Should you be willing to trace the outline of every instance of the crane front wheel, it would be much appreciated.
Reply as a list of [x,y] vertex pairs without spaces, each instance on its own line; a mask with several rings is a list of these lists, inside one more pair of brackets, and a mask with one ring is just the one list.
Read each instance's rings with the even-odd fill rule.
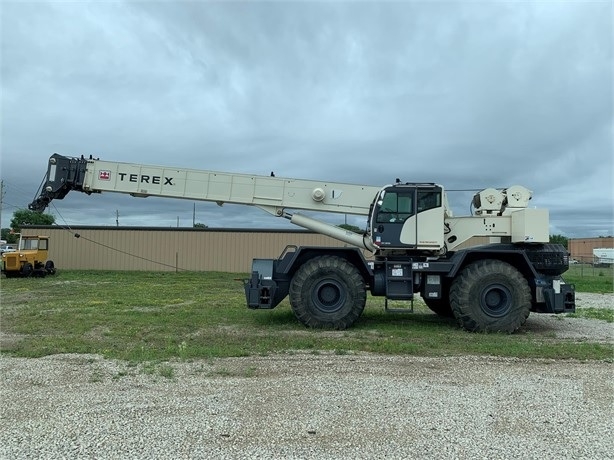
[[292,309],[298,320],[306,326],[317,328],[345,329],[351,326],[359,318],[363,311],[366,303],[366,294],[365,283],[358,269],[345,259],[334,256],[321,256],[309,260],[301,266],[292,279],[289,292]]

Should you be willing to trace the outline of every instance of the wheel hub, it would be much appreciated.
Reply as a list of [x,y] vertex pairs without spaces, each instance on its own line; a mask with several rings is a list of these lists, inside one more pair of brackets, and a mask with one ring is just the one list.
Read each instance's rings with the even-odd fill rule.
[[337,280],[323,280],[318,283],[313,291],[312,299],[315,306],[319,309],[326,312],[333,312],[339,310],[343,305],[345,301],[345,295],[343,287]]
[[511,307],[512,292],[506,286],[499,284],[492,285],[483,290],[480,301],[481,306],[483,311],[490,316],[495,317],[501,317],[507,314]]

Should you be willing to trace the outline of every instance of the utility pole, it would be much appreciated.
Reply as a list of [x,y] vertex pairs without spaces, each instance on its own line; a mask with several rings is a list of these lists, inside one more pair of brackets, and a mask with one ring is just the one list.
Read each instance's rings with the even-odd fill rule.
[[196,205],[197,204],[193,203],[193,227],[195,227],[195,211]]
[[116,225],[118,228],[119,224],[119,210],[116,210]]
[[4,191],[4,184],[3,180],[0,180],[0,229],[1,227],[1,213],[3,205]]

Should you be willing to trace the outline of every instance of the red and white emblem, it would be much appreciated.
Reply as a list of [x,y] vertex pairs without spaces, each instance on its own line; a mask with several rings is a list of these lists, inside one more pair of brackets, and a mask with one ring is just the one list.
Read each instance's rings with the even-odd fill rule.
[[110,180],[110,178],[111,172],[107,170],[102,170],[100,171],[99,172],[99,180]]

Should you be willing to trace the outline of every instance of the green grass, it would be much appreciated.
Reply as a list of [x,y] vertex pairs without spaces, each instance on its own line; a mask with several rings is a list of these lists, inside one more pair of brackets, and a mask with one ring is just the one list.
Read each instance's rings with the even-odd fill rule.
[[[482,355],[576,359],[611,359],[614,350],[609,344],[555,340],[546,333],[524,331],[514,334],[473,334],[460,330],[453,320],[436,316],[421,303],[415,302],[415,313],[410,315],[384,313],[383,299],[370,297],[363,315],[354,327],[345,331],[310,330],[297,323],[286,300],[274,310],[250,310],[246,308],[240,275],[221,273],[188,273],[106,272],[63,271],[54,277],[21,279],[2,279],[0,328],[3,344],[1,352],[15,356],[36,357],[59,353],[92,353],[136,363],[159,363],[174,359],[183,360],[305,351],[316,353],[326,351],[338,354],[365,352],[427,356]],[[173,369],[157,364],[154,371],[162,377],[173,378]]]
[[610,267],[604,267],[600,268],[584,264],[579,264],[575,265],[571,265],[569,269],[563,276],[567,283],[574,284],[578,292],[610,293],[614,292],[614,268]]
[[601,320],[610,323],[614,322],[614,310],[601,308],[584,308],[580,310],[575,310],[577,311],[566,316],[571,317],[593,319]]

